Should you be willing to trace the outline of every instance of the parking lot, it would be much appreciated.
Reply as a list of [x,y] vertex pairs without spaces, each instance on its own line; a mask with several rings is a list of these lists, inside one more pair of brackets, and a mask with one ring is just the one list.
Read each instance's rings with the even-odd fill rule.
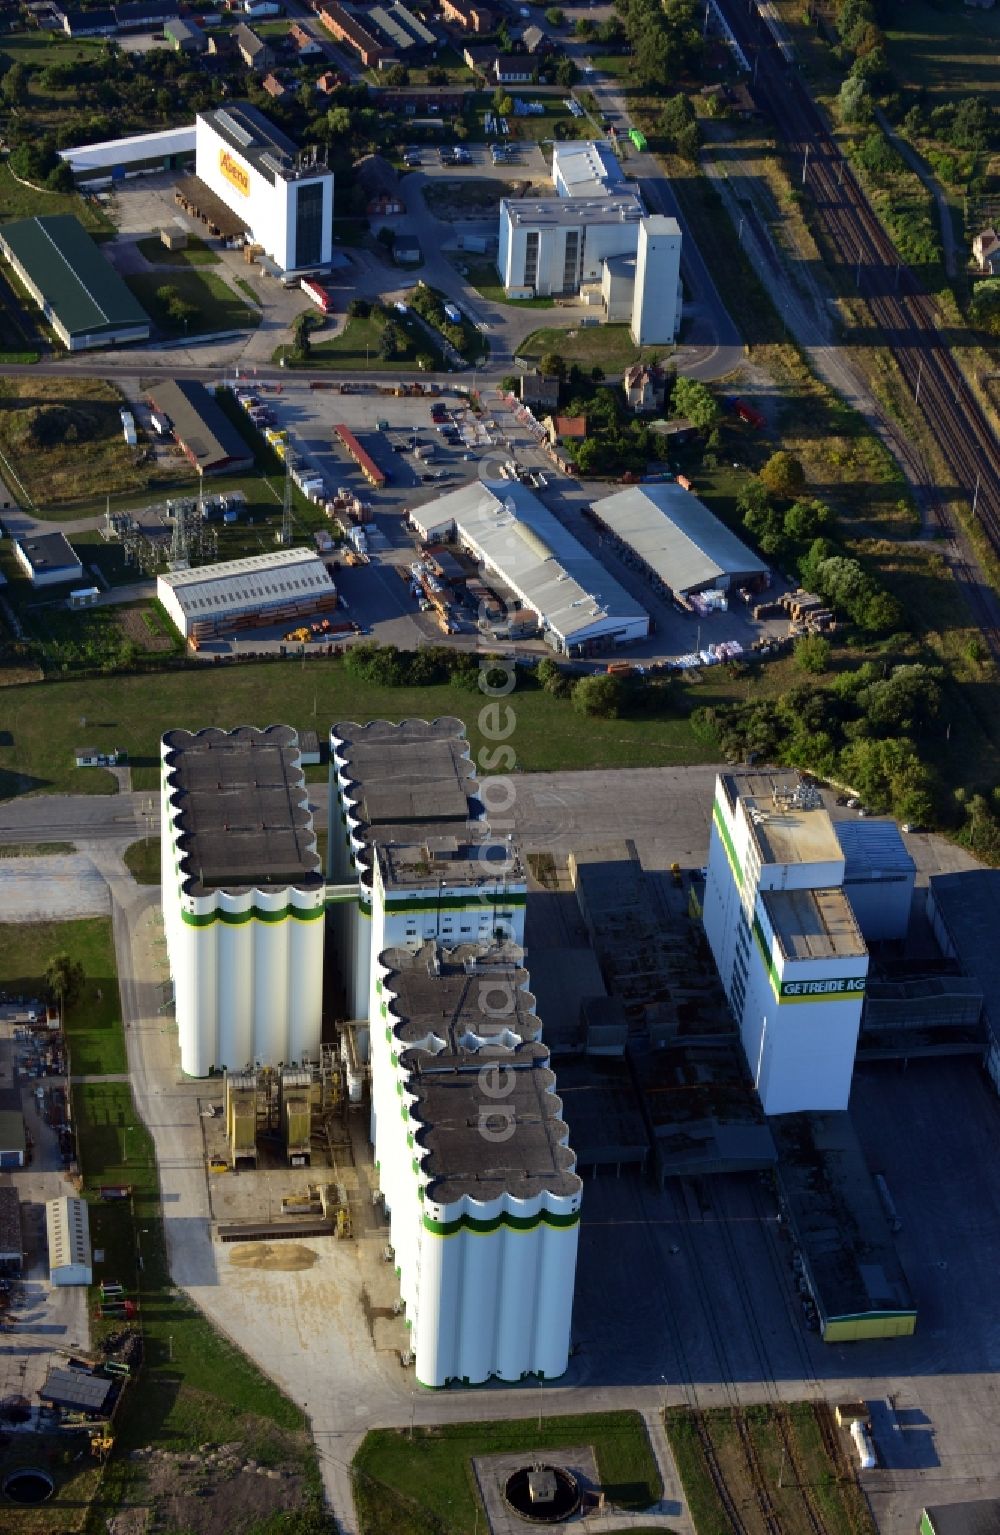
[[[639,572],[625,563],[583,513],[593,501],[614,489],[605,482],[582,482],[559,473],[511,407],[493,390],[484,400],[488,413],[477,420],[458,393],[442,396],[448,419],[437,425],[431,419],[431,401],[425,397],[388,397],[375,391],[343,394],[292,384],[266,397],[277,426],[287,429],[300,459],[317,469],[331,490],[343,488],[371,505],[373,520],[367,527],[369,564],[349,568],[338,558],[337,580],[352,621],[380,642],[405,648],[445,641],[464,647],[476,642],[475,630],[459,609],[458,632],[446,638],[431,614],[421,613],[397,571],[415,559],[418,548],[405,526],[406,512],[477,478],[498,481],[501,464],[513,459],[528,472],[544,474],[545,486],[535,491],[560,520],[652,616],[655,632],[645,641],[628,649],[628,656],[638,664],[673,659],[724,641],[736,640],[746,651],[759,639],[777,640],[787,632],[787,620],[754,621],[746,604],[734,595],[730,609],[702,617],[682,611],[655,594]],[[336,423],[347,425],[389,480],[383,488],[372,488],[332,432]],[[265,649],[283,641],[283,634],[262,630],[233,643],[233,649]],[[548,653],[543,640],[515,642],[528,655]],[[776,578],[773,593],[785,589]],[[415,449],[430,455],[418,460]]]

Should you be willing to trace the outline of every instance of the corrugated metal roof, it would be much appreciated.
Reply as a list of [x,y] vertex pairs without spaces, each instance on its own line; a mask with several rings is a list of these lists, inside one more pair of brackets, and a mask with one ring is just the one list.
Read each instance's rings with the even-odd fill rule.
[[50,1369],[45,1385],[38,1391],[41,1399],[66,1408],[97,1412],[102,1411],[113,1386],[112,1379],[97,1376],[81,1369]]
[[517,482],[488,484],[476,481],[413,511],[410,516],[428,539],[447,535],[452,529],[563,639],[573,644],[649,620],[644,610],[526,487]]
[[554,145],[552,179],[557,188],[563,183],[566,189],[561,195],[571,197],[606,195],[620,188],[624,182],[624,173],[609,140],[577,141]]
[[646,486],[634,486],[594,503],[595,516],[643,560],[672,591],[682,593],[709,586],[722,577],[730,579],[764,573],[767,567],[692,494],[673,482]]
[[334,583],[321,559],[308,549],[289,549],[261,555],[162,574],[158,578],[158,586],[170,588],[186,616],[197,620],[246,608],[298,602],[311,595],[330,595],[334,590]]
[[905,845],[896,822],[888,819],[860,818],[856,820],[840,820],[833,822],[834,830],[845,856],[845,881],[878,878],[881,874],[915,873],[916,865]]
[[72,335],[149,326],[149,318],[117,272],[112,268],[78,220],[73,215],[50,215],[13,221],[0,226],[0,244],[17,259],[66,331]]

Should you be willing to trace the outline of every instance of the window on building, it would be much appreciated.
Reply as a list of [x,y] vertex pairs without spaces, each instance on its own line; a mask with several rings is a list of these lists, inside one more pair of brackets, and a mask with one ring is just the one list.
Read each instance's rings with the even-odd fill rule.
[[569,230],[566,235],[564,255],[563,292],[568,293],[575,292],[578,286],[578,265],[580,236],[578,230]]
[[314,265],[321,261],[323,244],[323,182],[302,185],[297,188],[296,209],[294,266],[299,267]]
[[529,231],[526,236],[524,278],[524,285],[534,287],[537,279],[539,252],[539,243],[540,237],[538,231]]

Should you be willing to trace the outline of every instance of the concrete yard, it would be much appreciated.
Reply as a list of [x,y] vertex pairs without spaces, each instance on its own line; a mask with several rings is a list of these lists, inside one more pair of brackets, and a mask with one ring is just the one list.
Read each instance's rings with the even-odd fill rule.
[[72,854],[53,854],[36,857],[28,855],[5,859],[0,867],[0,922],[30,922],[67,919],[107,914],[109,909],[107,885],[87,854]]

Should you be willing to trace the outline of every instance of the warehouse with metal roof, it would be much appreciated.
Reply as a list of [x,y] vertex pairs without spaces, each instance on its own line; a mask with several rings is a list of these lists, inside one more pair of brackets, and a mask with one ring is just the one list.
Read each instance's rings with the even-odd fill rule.
[[432,542],[454,538],[470,551],[481,565],[499,577],[538,621],[549,644],[562,653],[583,653],[640,640],[648,636],[650,620],[646,612],[535,496],[519,482],[488,484],[475,481],[410,512],[410,519],[423,539]]
[[728,590],[734,586],[763,584],[768,578],[768,568],[702,502],[675,482],[633,486],[593,503],[593,516],[616,542],[626,560],[641,569],[659,592],[683,599],[687,594],[709,589]]
[[167,572],[157,577],[157,596],[183,638],[195,638],[245,628],[280,623],[336,609],[337,590],[324,562],[313,552],[304,548],[293,548],[251,557]]
[[77,184],[86,185],[89,189],[119,181],[127,177],[176,169],[193,162],[195,151],[195,127],[194,123],[185,126],[70,147],[59,151],[60,158],[70,166]]
[[917,866],[906,847],[896,822],[888,819],[859,819],[833,821],[834,831],[844,853],[845,861],[843,888],[865,940],[869,942],[902,941],[907,935]]
[[151,393],[156,410],[169,419],[178,445],[200,474],[245,471],[253,466],[253,450],[226,416],[212,393],[200,382],[188,380],[157,380]]
[[150,320],[119,274],[111,267],[81,223],[71,215],[48,215],[18,220],[0,225],[0,251],[20,278],[69,352],[149,339]]

